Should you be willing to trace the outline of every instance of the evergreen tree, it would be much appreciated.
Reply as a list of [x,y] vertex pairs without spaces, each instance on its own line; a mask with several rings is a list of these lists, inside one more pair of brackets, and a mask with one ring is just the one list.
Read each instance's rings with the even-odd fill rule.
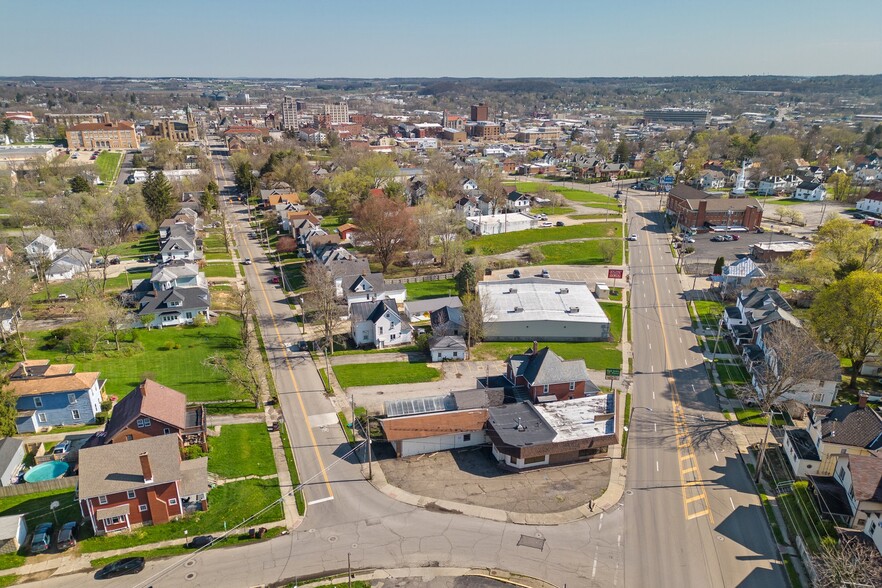
[[467,261],[462,266],[455,278],[459,295],[464,296],[475,292],[477,284],[477,277],[475,268],[471,262]]
[[172,186],[164,174],[160,171],[152,174],[142,186],[142,194],[145,205],[151,218],[157,226],[173,212],[173,204]]
[[88,181],[84,177],[80,175],[75,175],[69,182],[72,192],[77,193],[91,192],[91,187]]
[[203,210],[203,216],[208,214],[217,208],[217,197],[219,192],[219,188],[217,184],[214,180],[211,180],[206,187],[200,198],[200,204]]
[[724,257],[721,256],[717,258],[714,266],[713,273],[715,275],[720,275],[725,264]]

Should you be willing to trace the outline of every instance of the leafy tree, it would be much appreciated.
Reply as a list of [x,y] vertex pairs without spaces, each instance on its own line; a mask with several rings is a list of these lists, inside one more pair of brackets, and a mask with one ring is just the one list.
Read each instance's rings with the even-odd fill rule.
[[475,293],[468,293],[463,298],[462,315],[467,334],[466,337],[467,348],[470,349],[475,343],[483,338],[483,328],[485,317],[488,313],[485,304],[479,296]]
[[373,251],[385,272],[398,253],[408,247],[414,240],[416,233],[415,224],[408,208],[403,202],[393,200],[384,195],[367,199],[353,208],[353,221],[359,228],[360,236],[372,246]]
[[462,266],[457,274],[456,273],[455,279],[459,295],[461,297],[466,295],[475,293],[478,281],[475,268],[471,261],[466,261]]
[[625,140],[621,140],[618,144],[615,151],[614,156],[614,161],[618,163],[628,163],[630,155],[630,150],[628,145]]
[[725,262],[724,257],[721,256],[716,259],[713,270],[713,275],[720,275],[724,266],[725,266]]
[[762,160],[764,172],[769,175],[782,175],[787,168],[791,166],[793,160],[800,155],[800,150],[798,142],[794,137],[787,135],[767,135],[760,139],[757,146],[757,151]]
[[203,210],[203,215],[207,215],[217,208],[217,200],[219,192],[219,187],[213,178],[206,186],[200,197],[200,204]]
[[69,181],[70,187],[72,192],[77,193],[86,193],[91,191],[91,185],[84,177],[80,175],[76,175]]
[[124,240],[134,228],[136,224],[147,219],[148,214],[141,191],[133,186],[127,186],[125,189],[115,194],[112,205],[113,213],[113,226],[116,233],[118,242]]
[[371,188],[378,188],[382,187],[392,180],[398,174],[399,169],[390,156],[380,153],[372,153],[360,159],[357,166],[359,173],[369,179],[371,183]]
[[659,151],[654,154],[644,162],[644,171],[648,177],[657,178],[671,174],[678,159],[677,153],[672,150],[666,150],[664,151]]
[[139,152],[134,154],[132,160],[132,164],[133,168],[147,168],[147,161],[141,152]]
[[595,153],[597,157],[604,159],[608,159],[610,155],[610,149],[609,144],[606,140],[600,139],[602,140],[598,141],[595,147]]
[[174,203],[172,186],[164,174],[160,170],[150,175],[147,180],[142,186],[141,191],[144,203],[149,214],[155,225],[157,226],[171,214]]
[[815,252],[815,256],[828,259],[836,265],[835,271],[840,271],[845,268],[854,268],[872,270],[877,270],[882,264],[882,258],[875,229],[867,225],[854,223],[842,218],[834,218],[827,222],[818,229],[816,240],[817,246]]
[[17,397],[9,385],[9,380],[5,376],[0,379],[0,436],[7,437],[13,436],[17,434],[16,422],[17,412],[16,405]]
[[621,246],[619,243],[613,240],[601,240],[598,246],[603,262],[608,264],[612,262],[615,258],[616,253],[620,250]]
[[828,179],[827,184],[830,188],[834,200],[839,201],[843,201],[847,199],[851,189],[852,183],[851,178],[847,173],[837,172]]
[[819,338],[833,347],[842,357],[851,360],[852,369],[849,387],[854,388],[860,371],[867,356],[882,349],[882,274],[859,270],[850,273],[845,278],[834,283],[819,293],[810,310],[810,320]]

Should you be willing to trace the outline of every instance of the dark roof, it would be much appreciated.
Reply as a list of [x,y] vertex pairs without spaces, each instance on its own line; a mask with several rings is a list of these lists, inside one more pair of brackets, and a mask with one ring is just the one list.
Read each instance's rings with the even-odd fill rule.
[[684,184],[677,184],[669,192],[670,196],[678,197],[678,198],[690,200],[691,199],[705,199],[713,197],[707,193]]
[[375,323],[388,311],[392,312],[400,321],[401,319],[397,309],[397,305],[394,300],[384,299],[377,303],[376,306],[371,314],[366,319]]
[[882,502],[882,457],[876,455],[852,456],[848,457],[855,500],[862,501]]
[[509,360],[513,365],[516,375],[522,376],[529,382],[531,386],[557,384],[558,383],[588,380],[587,368],[583,359],[573,360],[564,360],[546,346],[535,353],[512,356]]
[[819,461],[820,459],[817,449],[809,433],[803,429],[790,429],[785,432],[799,459]]
[[782,308],[788,312],[792,312],[792,308],[783,297],[778,290],[768,287],[758,287],[751,289],[742,291],[739,296],[742,308],[758,309],[776,307]]
[[433,327],[441,326],[450,322],[462,326],[465,324],[462,315],[461,307],[445,306],[430,313],[430,322]]
[[858,447],[873,450],[882,448],[882,416],[870,407],[861,408],[856,404],[831,407],[821,407],[813,409],[809,415],[810,423],[820,422],[822,439],[826,442]]
[[476,389],[455,391],[451,392],[451,396],[453,397],[456,409],[461,410],[479,408],[486,408],[492,406],[501,406],[504,402],[504,393],[502,389],[496,388],[474,388]]
[[817,494],[820,498],[819,503],[822,512],[833,517],[843,517],[850,518],[852,515],[850,504],[845,490],[839,482],[832,476],[824,476],[808,475],[809,479],[814,487]]
[[378,293],[383,293],[386,289],[385,281],[382,273],[370,273],[365,275],[359,274],[358,275],[344,276],[342,282],[342,289],[346,292],[358,292],[354,289],[366,283],[369,286],[367,290],[361,290],[357,291],[368,291]]
[[812,191],[821,186],[821,182],[811,179],[813,180],[806,180],[801,183],[797,186],[797,189],[808,190]]
[[[142,299],[142,307],[137,313],[142,316],[146,314],[159,314],[167,312],[184,312],[188,310],[204,309],[209,306],[209,292],[207,288],[195,287],[173,288],[165,291],[150,293]],[[182,302],[181,306],[169,307],[168,302],[178,299]]]
[[142,415],[182,429],[186,428],[186,398],[184,394],[146,378],[133,390],[123,398],[114,406],[112,415],[105,428],[105,438],[109,439],[115,436],[130,425],[132,421]]
[[10,437],[4,437],[0,442],[0,470],[5,470],[10,464],[15,455],[21,447],[23,443],[22,440]]
[[504,444],[515,447],[549,443],[555,438],[556,432],[541,416],[529,401],[489,408],[489,415],[488,424]]
[[376,323],[383,315],[386,311],[390,311],[394,313],[398,319],[404,321],[398,312],[397,305],[394,300],[388,299],[383,299],[378,301],[371,301],[355,303],[350,306],[350,319],[353,324],[359,322],[368,321]]

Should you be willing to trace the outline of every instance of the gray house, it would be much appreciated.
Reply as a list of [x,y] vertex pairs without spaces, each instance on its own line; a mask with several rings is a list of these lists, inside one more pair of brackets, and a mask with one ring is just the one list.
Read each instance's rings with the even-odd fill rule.
[[0,442],[0,486],[8,486],[12,484],[14,478],[21,466],[24,458],[24,443],[19,439],[9,437],[5,437]]

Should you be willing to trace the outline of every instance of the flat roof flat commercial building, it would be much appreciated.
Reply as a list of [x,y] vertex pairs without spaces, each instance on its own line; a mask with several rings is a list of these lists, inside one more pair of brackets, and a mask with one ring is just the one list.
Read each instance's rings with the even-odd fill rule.
[[659,122],[672,124],[696,126],[704,126],[709,121],[710,112],[705,110],[677,108],[663,108],[644,111],[644,118],[649,122]]
[[609,339],[610,321],[584,282],[574,282],[531,277],[478,283],[478,293],[485,308],[484,339],[491,341],[604,341]]

